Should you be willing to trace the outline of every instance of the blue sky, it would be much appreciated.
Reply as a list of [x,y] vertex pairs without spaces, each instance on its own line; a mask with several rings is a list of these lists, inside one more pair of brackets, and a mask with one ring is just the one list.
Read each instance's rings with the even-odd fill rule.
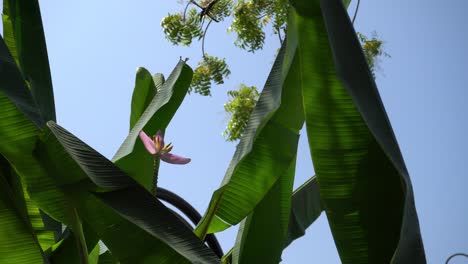
[[[434,1],[372,0],[362,1],[355,28],[366,35],[375,30],[385,42],[385,50],[392,56],[381,62],[376,81],[412,178],[422,234],[429,263],[442,263],[453,252],[468,252],[468,194],[467,159],[465,155],[468,144],[467,108],[468,58],[468,37],[466,13],[468,2],[464,0]],[[95,1],[83,0],[79,1],[41,1],[42,11],[55,90],[58,122],[106,156],[111,158],[128,133],[130,102],[137,67],[144,66],[153,73],[160,72],[168,75],[181,56],[190,58],[188,62],[194,69],[201,56],[201,44],[195,43],[189,48],[175,47],[165,40],[160,24],[161,19],[170,12],[180,11],[182,7],[175,1]],[[264,49],[252,55],[232,46],[235,36],[226,34],[227,23],[213,25],[207,35],[206,51],[210,54],[226,58],[233,74],[224,85],[212,88],[213,97],[204,97],[194,94],[188,96],[177,113],[166,133],[168,139],[175,144],[174,152],[193,158],[188,166],[171,166],[163,163],[160,174],[160,185],[176,192],[193,204],[200,212],[204,212],[213,192],[220,184],[234,151],[235,143],[226,143],[221,134],[228,119],[223,109],[228,90],[237,88],[240,83],[262,87],[274,59],[274,54],[279,45],[278,39],[268,33]],[[283,263],[340,263],[325,216],[323,215],[308,231],[306,236],[292,244],[283,254]],[[307,145],[306,133],[302,133],[297,168],[296,187],[314,174]],[[226,252],[233,245],[238,228],[232,228],[218,235]],[[468,259],[454,259],[451,263],[468,263]],[[349,10],[354,11],[355,0]]]

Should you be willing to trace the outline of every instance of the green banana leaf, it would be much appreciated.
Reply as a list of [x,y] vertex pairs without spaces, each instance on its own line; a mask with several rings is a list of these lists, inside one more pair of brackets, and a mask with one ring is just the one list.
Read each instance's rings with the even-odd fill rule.
[[52,120],[56,119],[54,99],[50,69],[47,52],[46,44],[38,0],[5,0],[3,3],[3,12],[2,16],[5,39],[7,45],[19,66],[24,77],[29,84],[32,94],[44,121]]
[[[283,45],[276,59],[261,95],[237,148],[220,188],[215,191],[212,197],[207,211],[195,231],[199,237],[203,237],[208,233],[218,232],[238,223],[249,214],[273,186],[283,173],[284,175],[295,159],[299,135],[299,131],[304,121],[301,102],[294,101],[295,97],[288,98],[282,95],[285,89],[293,95],[297,95],[297,91],[293,86],[285,88],[284,83],[294,56],[296,42],[292,41]],[[286,104],[287,98],[292,100]]]
[[[290,167],[285,174],[281,176],[263,199],[241,224],[233,251],[233,256],[232,263],[279,263],[281,260],[281,255],[288,230],[288,226],[291,203],[291,196],[294,178],[296,162],[292,162]],[[264,218],[267,214],[270,218]]]
[[409,176],[392,130],[362,50],[346,11],[340,0],[313,1],[295,0],[290,2],[297,12],[294,20],[297,26],[299,38],[298,52],[303,59],[302,66],[304,106],[307,130],[312,158],[320,187],[320,193],[334,239],[341,259],[343,263],[425,263],[425,259]]
[[296,190],[293,192],[290,217],[287,236],[285,241],[284,248],[288,247],[293,241],[303,236],[306,230],[321,214],[323,210],[320,198],[320,192],[316,177],[314,176],[307,181]]
[[161,74],[156,74],[153,78],[148,70],[142,67],[137,69],[136,79],[135,82],[135,86],[132,97],[131,105],[130,126],[130,130],[134,127],[136,123],[139,119],[156,94],[157,90],[161,89],[164,82],[164,76]]
[[16,192],[15,184],[15,179],[13,176],[11,167],[5,159],[0,156],[0,263],[30,264],[47,262],[36,235],[30,223],[23,197],[21,193]]
[[[298,188],[294,192],[292,196],[291,207],[289,215],[289,222],[286,236],[283,241],[285,241],[282,250],[286,248],[295,240],[303,236],[306,230],[321,214],[323,210],[320,200],[320,192],[316,177],[313,176]],[[226,260],[222,263],[235,263],[233,260],[234,247],[222,259]],[[271,190],[264,199],[249,216],[245,221],[249,221],[250,215],[259,213],[258,208],[263,211],[262,209],[262,204],[272,192]],[[242,225],[242,221],[238,236],[246,232],[244,227]],[[263,224],[267,224],[276,218],[271,217],[264,221]],[[250,228],[252,232],[256,232],[256,228]],[[271,215],[272,210],[268,212],[265,212],[265,214]],[[268,263],[265,261],[268,258],[262,259],[262,263]],[[264,229],[261,225],[258,229]],[[269,231],[276,231],[276,229],[272,229]],[[240,247],[245,246],[240,243]],[[240,240],[237,238],[236,243]]]
[[51,171],[55,170],[55,175],[60,175],[56,182],[73,202],[77,209],[82,220],[94,230],[116,258],[123,263],[186,263],[190,261],[194,263],[219,263],[219,259],[203,242],[159,201],[134,180],[123,172],[111,162],[55,123],[49,121],[48,126],[50,130],[44,137],[44,143],[40,147],[44,163]]
[[[42,112],[42,117],[44,121],[51,120],[55,120],[55,109],[53,91],[50,70],[44,33],[38,1],[26,0],[5,0],[3,4],[2,23],[3,21],[3,33],[5,38],[5,42],[12,55],[31,88],[32,95],[38,108],[38,112]],[[51,218],[46,214],[39,210],[43,223],[36,221],[36,225],[40,229],[43,224],[46,229],[54,231],[57,238],[61,235],[61,224]],[[37,209],[31,209],[30,212],[36,215]],[[33,204],[29,203],[29,208],[32,208]],[[36,218],[32,214],[30,218]]]
[[[46,250],[50,247],[55,243],[55,237],[54,232],[48,229],[45,225],[43,219],[43,215],[35,204],[31,199],[25,188],[23,187],[22,193],[27,210],[27,213],[29,217],[29,221],[31,222],[33,230],[35,231],[36,235],[41,246],[42,250]],[[14,177],[19,178],[17,175]]]
[[[318,217],[322,211],[318,189],[316,181],[308,181],[308,188],[301,188],[299,192],[294,194],[292,205],[291,202],[291,188],[282,188],[275,186],[262,201],[248,217],[243,222],[239,230],[238,238],[233,253],[233,263],[279,263],[281,259],[281,253],[291,242],[304,234],[306,228],[312,224]],[[296,87],[301,91],[301,61],[303,58],[296,56],[293,62],[288,76],[285,83],[285,87]],[[288,29],[286,38],[289,43],[293,42],[297,44],[297,30],[294,23],[288,23]],[[276,185],[281,184],[288,187],[293,184],[294,176],[294,171],[282,176],[281,181],[276,182]],[[302,108],[302,95],[300,91],[296,95],[298,103]],[[350,1],[345,0],[344,5],[348,8]],[[287,176],[289,180],[283,178]],[[292,95],[285,94],[287,97]]]
[[65,210],[66,207],[63,194],[55,188],[53,181],[37,160],[33,157],[33,153],[38,137],[41,132],[40,128],[45,124],[28,89],[14,60],[4,42],[0,37],[0,109],[2,109],[0,116],[0,152],[10,163],[15,171],[21,178],[21,183],[30,197],[39,208],[56,219],[66,223],[70,222],[66,215]]
[[[21,73],[5,43],[2,37],[0,37],[0,92],[2,97],[8,98],[21,113],[27,117],[38,127],[43,127],[45,124],[36,104],[23,78]],[[3,109],[3,104],[2,107],[2,114],[4,117],[8,117],[7,113]]]
[[[191,68],[181,59],[175,68],[146,109],[131,130],[129,134],[115,155],[112,160],[122,170],[141,184],[148,190],[151,190],[153,171],[153,158],[149,155],[138,137],[139,132],[143,130],[149,135],[153,135],[159,130],[164,131],[185,97],[192,78],[193,72]],[[136,117],[139,113],[131,114]],[[138,107],[138,109],[143,109],[143,107]]]
[[[291,208],[291,203],[292,187],[294,182],[295,170],[295,157],[289,168],[280,177],[262,200],[241,224],[233,251],[233,263],[279,263],[288,231],[288,225]],[[298,118],[298,122],[294,132],[298,134],[303,122],[303,113],[301,87],[297,81],[300,81],[299,70],[299,58],[293,54],[294,58],[283,84],[283,90],[280,109],[275,115],[288,114],[290,118],[294,116]],[[293,30],[287,32],[286,50],[295,51],[297,44],[297,36],[293,35],[297,32]],[[297,145],[293,152],[297,154]]]

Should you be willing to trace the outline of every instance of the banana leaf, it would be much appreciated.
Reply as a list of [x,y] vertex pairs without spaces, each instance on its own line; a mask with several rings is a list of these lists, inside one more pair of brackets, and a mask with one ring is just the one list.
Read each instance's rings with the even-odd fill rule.
[[284,248],[288,247],[293,241],[303,236],[306,230],[321,214],[323,210],[320,198],[320,192],[316,177],[314,176],[307,181],[296,190],[293,192],[290,217],[287,236],[284,244]]
[[[281,175],[285,174],[295,159],[300,129],[304,120],[300,100],[295,102],[297,91],[294,86],[283,85],[288,73],[294,56],[296,42],[290,41],[288,45],[284,44],[280,50],[255,109],[252,113],[247,126],[237,148],[220,188],[215,191],[212,197],[207,211],[195,231],[199,237],[203,237],[208,233],[218,232],[238,223],[250,213],[274,185]],[[283,95],[285,91],[291,92],[290,98]]]
[[[2,37],[0,37],[0,91],[2,98],[8,98],[17,108],[17,109],[38,127],[43,127],[45,123],[31,94],[13,57],[6,45]],[[2,114],[4,117],[8,117],[7,113],[2,109]]]
[[[316,177],[312,177],[293,192],[291,203],[291,207],[289,215],[289,222],[286,237],[282,237],[284,242],[281,251],[288,247],[293,241],[303,236],[306,230],[321,214],[323,210],[320,200],[320,192]],[[238,239],[236,239],[236,244],[223,258],[223,263],[243,263],[238,255],[236,261],[233,260],[234,250],[239,251],[234,254],[240,254],[240,250],[234,248],[238,247],[241,248],[246,246],[239,242],[241,234],[245,237],[245,232],[244,221],[247,222],[251,218],[253,214],[259,214],[258,209],[262,210],[265,206],[261,205],[270,199],[268,199],[274,189],[279,187],[274,187],[250,215],[241,223],[241,227],[239,228]],[[257,233],[256,228],[250,228],[249,236],[251,235],[250,232]],[[265,261],[271,257],[269,256],[260,260],[264,263],[269,263]],[[265,215],[271,215],[272,210],[268,212],[264,212]],[[262,216],[263,224],[269,224]],[[257,225],[257,228],[261,230],[266,229],[261,226]],[[258,245],[253,244],[252,248],[258,249]],[[275,263],[279,262],[277,258],[276,258],[271,261]],[[271,247],[271,252],[276,253],[275,248]],[[272,217],[267,220],[271,222],[274,217]],[[275,229],[269,229],[271,230],[276,231]],[[280,182],[279,180],[276,184]]]
[[[149,135],[154,135],[159,130],[164,131],[185,97],[192,78],[193,72],[191,68],[181,59],[175,68],[161,87],[157,94],[146,108],[115,155],[112,160],[117,166],[130,176],[136,180],[148,190],[152,189],[153,163],[153,158],[149,155],[138,137],[139,132],[143,130]],[[133,114],[135,120],[138,113]],[[144,109],[141,105],[138,109]]]
[[57,183],[76,207],[81,218],[87,224],[94,230],[116,258],[123,263],[186,263],[190,261],[194,263],[219,263],[219,260],[209,248],[200,240],[167,208],[134,180],[123,172],[111,162],[68,132],[53,122],[48,122],[50,130],[43,139],[44,143],[40,147],[45,166],[55,173]]
[[343,5],[340,0],[313,1],[295,0],[290,2],[298,13],[294,13],[299,39],[298,52],[303,60],[302,66],[304,106],[310,149],[320,189],[320,195],[342,263],[426,263],[414,201],[410,179],[397,143],[354,29]]
[[15,171],[15,173],[21,177],[21,183],[30,197],[39,208],[56,219],[69,224],[65,211],[66,207],[63,194],[56,189],[52,179],[47,174],[47,173],[39,163],[33,156],[34,149],[44,123],[43,119],[25,82],[10,52],[6,46],[2,38],[0,38],[0,107],[2,110],[0,114],[0,152],[9,162]]
[[162,86],[164,82],[164,76],[161,74],[156,74],[153,78],[147,69],[141,67],[137,69],[136,79],[135,82],[135,86],[132,97],[131,105],[130,126],[130,130],[134,127],[136,123],[155,96],[157,92]]
[[[263,199],[241,224],[233,251],[233,256],[232,263],[279,263],[281,260],[281,254],[284,247],[284,242],[288,232],[288,225],[291,207],[291,196],[296,163],[293,162],[287,172],[283,175],[278,180]],[[267,214],[270,218],[264,218]]]
[[27,212],[26,206],[21,192],[17,192],[19,188],[15,187],[17,178],[13,177],[11,167],[4,158],[0,155],[0,263],[10,264],[9,263],[21,264],[48,263],[44,253],[42,250],[37,237],[30,222]]
[[4,32],[6,43],[21,70],[22,75],[29,85],[31,92],[44,121],[52,120],[56,120],[54,97],[46,44],[39,5],[39,1],[35,0],[5,0],[3,3],[3,12],[2,16]]

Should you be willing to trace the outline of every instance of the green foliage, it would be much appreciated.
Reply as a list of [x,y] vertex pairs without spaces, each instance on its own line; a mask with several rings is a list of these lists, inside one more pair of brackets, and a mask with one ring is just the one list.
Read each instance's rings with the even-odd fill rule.
[[161,25],[166,37],[172,44],[176,45],[180,45],[189,46],[194,38],[200,39],[203,35],[200,25],[200,20],[196,9],[193,8],[188,11],[188,16],[178,13],[174,14],[170,14],[162,19]]
[[[221,259],[205,244],[204,237],[242,222],[234,249],[223,258],[223,262],[244,263],[278,263],[284,248],[304,233],[322,211],[326,212],[342,263],[426,263],[409,175],[381,101],[372,75],[375,58],[384,54],[381,41],[362,36],[358,39],[340,0],[313,1],[293,0],[289,8],[287,36],[277,56],[261,94],[252,86],[241,85],[238,90],[227,92],[230,99],[224,108],[232,117],[225,134],[231,140],[241,139],[221,185],[214,193],[207,210],[195,230],[150,193],[153,160],[137,137],[141,129],[151,134],[166,128],[187,94],[192,78],[192,69],[181,59],[166,81],[160,73],[154,76],[142,68],[138,70],[132,101],[131,130],[114,158],[110,161],[53,121],[46,122],[54,112],[51,86],[34,84],[41,69],[30,69],[36,59],[40,68],[45,65],[43,44],[25,49],[22,40],[34,36],[43,41],[42,26],[38,30],[25,24],[31,18],[40,23],[37,0],[10,0],[3,13],[8,14],[14,6],[22,17],[13,23],[9,16],[4,16],[4,31],[9,39],[0,38],[0,204],[0,263],[7,263],[190,263],[220,263]],[[196,70],[191,90],[209,96],[212,83],[221,84],[230,72],[224,60],[206,55]],[[305,121],[311,156],[317,174],[292,194],[300,129]],[[264,25],[271,19],[278,25],[284,25],[286,1],[264,1],[241,2],[256,15],[264,16]],[[224,8],[205,1],[202,6],[213,6],[201,19],[225,18],[232,4],[227,0]],[[55,241],[41,213],[66,225],[68,231]],[[190,36],[175,32],[174,40],[190,44],[187,40]],[[99,256],[99,239],[110,249],[103,256]],[[45,96],[39,96],[32,86],[40,87]],[[188,11],[195,22],[197,13]],[[19,31],[26,36],[16,38]],[[278,26],[278,35],[285,28]]]
[[247,1],[241,0],[235,5],[233,14],[233,21],[228,30],[230,32],[235,32],[238,36],[234,44],[239,47],[250,52],[255,52],[255,51],[263,48],[265,37],[264,27],[270,23],[272,24],[274,34],[278,34],[280,38],[280,42],[282,42],[281,35],[285,30],[285,25],[287,14],[288,4],[286,0],[261,0]]
[[205,54],[203,59],[199,62],[197,67],[194,71],[192,82],[189,90],[204,96],[210,96],[211,94],[210,87],[211,89],[212,84],[223,84],[225,78],[228,78],[231,73],[226,63],[224,57],[223,59]]
[[[288,0],[252,0],[248,1],[242,0],[235,1],[229,0],[202,0],[198,5],[205,7],[214,2],[213,7],[204,19],[210,19],[209,15],[220,21],[231,15],[233,19],[227,31],[237,34],[234,45],[251,53],[263,48],[266,34],[265,32],[267,25],[272,25],[273,34],[278,35],[281,44],[285,36],[288,10],[290,5]],[[162,25],[166,36],[173,44],[188,46],[195,38],[202,39],[208,28],[203,31],[196,8],[189,9],[188,18],[184,20],[185,14],[191,2],[189,0],[183,15],[179,13],[167,16],[163,20]],[[204,58],[198,63],[198,67],[195,69],[190,91],[206,96],[211,95],[211,86],[222,84],[230,74],[226,60],[204,54]],[[246,99],[257,99],[253,94],[249,96],[243,93],[228,93],[229,97],[224,109],[231,117],[226,128],[223,133],[227,141],[234,141],[239,139],[246,124],[255,103]],[[374,75],[378,67],[379,57],[383,55],[388,56],[383,49],[382,42],[375,33],[370,40],[364,34],[358,33],[365,54],[371,71]],[[349,6],[349,0],[344,3]]]
[[[208,18],[212,17],[218,21],[222,21],[226,18],[231,15],[232,10],[233,6],[233,1],[231,0],[216,0],[216,2],[213,6],[209,12],[209,16],[205,16],[204,18]],[[213,0],[201,0],[199,4],[203,7],[207,7]]]
[[240,139],[249,119],[250,116],[258,100],[259,94],[255,86],[247,86],[242,83],[238,90],[234,90],[228,91],[229,100],[224,106],[225,111],[230,114],[230,119],[226,128],[223,134],[228,141],[234,141]]
[[377,33],[372,33],[372,37],[370,39],[365,35],[361,33],[357,32],[357,35],[361,43],[367,62],[372,73],[375,78],[375,73],[378,69],[379,65],[378,66],[380,56],[390,57],[389,54],[384,51],[383,44],[384,42],[378,38]]
[[264,43],[265,37],[265,33],[262,29],[266,21],[267,23],[269,18],[261,19],[261,10],[251,1],[246,2],[242,1],[239,1],[235,8],[234,17],[233,21],[229,29],[230,32],[237,32],[238,37],[234,44],[237,46],[250,52],[253,52],[262,48]]

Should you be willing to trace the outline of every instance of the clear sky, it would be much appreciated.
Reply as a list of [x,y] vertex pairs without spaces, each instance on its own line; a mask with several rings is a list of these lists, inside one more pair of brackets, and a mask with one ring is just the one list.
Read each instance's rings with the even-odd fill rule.
[[[468,61],[467,0],[451,0],[445,1],[423,0],[363,1],[355,25],[358,31],[369,35],[374,30],[385,42],[385,49],[392,57],[383,60],[377,78],[378,87],[394,129],[412,178],[416,202],[428,263],[442,263],[453,252],[468,252],[468,184],[466,151],[468,147],[467,105]],[[191,58],[188,62],[194,69],[201,56],[200,44],[196,43],[190,48],[175,47],[165,40],[160,24],[161,19],[170,12],[182,10],[175,0],[101,1],[82,0],[78,1],[41,1],[42,11],[55,90],[58,122],[110,159],[128,133],[130,102],[137,67],[144,66],[153,73],[160,72],[168,75],[181,56]],[[279,45],[279,40],[268,32],[264,49],[252,55],[232,46],[235,36],[226,34],[227,23],[213,25],[207,36],[206,49],[209,54],[225,57],[232,70],[231,78],[223,85],[212,88],[213,97],[204,97],[194,94],[188,96],[177,113],[166,133],[166,137],[176,145],[173,152],[193,158],[188,166],[173,166],[163,163],[160,174],[160,185],[174,191],[189,201],[203,214],[213,192],[220,184],[234,151],[235,143],[226,143],[221,134],[228,120],[223,108],[229,89],[237,88],[240,83],[262,87],[274,59],[274,54]],[[292,244],[283,254],[283,263],[340,263],[324,214],[308,231],[306,236]],[[306,132],[301,137],[295,187],[314,174],[307,145]],[[218,236],[225,251],[229,250],[235,239],[237,228],[232,228]],[[454,259],[451,263],[468,263],[468,259]],[[349,9],[353,12],[356,0]]]

